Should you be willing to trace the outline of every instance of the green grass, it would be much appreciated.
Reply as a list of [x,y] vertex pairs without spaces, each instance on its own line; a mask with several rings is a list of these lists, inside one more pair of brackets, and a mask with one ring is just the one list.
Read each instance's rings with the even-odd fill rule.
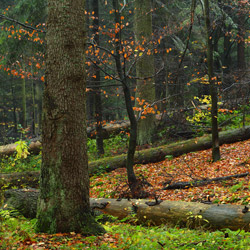
[[35,171],[40,169],[41,163],[41,154],[37,155],[29,155],[27,158],[23,159],[17,159],[15,156],[15,155],[9,157],[1,158],[0,161],[0,173],[22,172],[27,171]]
[[[103,236],[94,236],[84,237],[80,235],[72,233],[67,235],[59,234],[54,235],[36,234],[34,230],[36,220],[29,220],[22,218],[13,218],[9,216],[8,212],[4,211],[0,212],[0,249],[32,249],[36,246],[43,246],[49,249],[128,249],[132,250],[143,249],[145,250],[150,249],[209,249],[241,249],[246,250],[250,249],[250,233],[243,230],[233,231],[227,229],[223,231],[206,231],[201,228],[194,230],[186,228],[172,228],[167,226],[155,227],[147,227],[122,223],[118,221],[110,223],[108,222],[103,225],[108,233]],[[17,247],[24,246],[22,248]]]
[[[112,137],[103,141],[104,143],[104,150],[105,152],[103,156],[101,157],[109,157],[118,154],[124,153],[126,150],[128,143],[128,136],[125,134],[121,134],[114,137]],[[87,146],[88,150],[88,155],[89,161],[93,161],[98,159],[99,158],[100,158],[97,153],[96,142],[96,141],[97,140],[88,138]]]

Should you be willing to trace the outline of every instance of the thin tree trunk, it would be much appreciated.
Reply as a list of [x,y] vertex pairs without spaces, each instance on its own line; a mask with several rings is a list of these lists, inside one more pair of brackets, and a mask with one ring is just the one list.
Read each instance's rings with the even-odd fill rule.
[[[137,179],[133,168],[134,160],[134,156],[136,148],[137,128],[137,123],[134,112],[131,99],[131,95],[126,76],[123,75],[123,71],[122,69],[120,52],[121,50],[121,29],[120,32],[116,33],[115,51],[116,53],[115,58],[116,66],[118,73],[119,77],[122,81],[123,88],[126,107],[128,115],[130,122],[130,132],[129,145],[127,155],[126,165],[127,171],[128,182],[132,193],[135,194],[136,190],[137,182],[138,184]],[[121,24],[120,23],[120,15],[118,7],[118,2],[117,0],[113,0],[113,7],[115,11],[115,23]]]
[[42,120],[42,98],[43,90],[43,86],[41,81],[36,81],[35,86],[35,100],[36,110],[35,108],[37,126],[38,126],[37,130],[37,134],[39,134],[41,133],[42,125],[41,126]]
[[217,101],[218,103],[217,85],[215,79],[214,80],[213,65],[213,51],[212,40],[211,29],[209,13],[209,0],[205,0],[204,3],[205,9],[204,11],[206,27],[207,45],[207,61],[208,73],[210,88],[210,92],[212,103],[211,111],[212,121],[212,156],[214,162],[220,160],[219,138],[218,133],[218,121],[217,123],[218,112]]
[[[100,87],[96,87],[95,90],[94,94],[95,104],[95,111],[96,131],[96,143],[98,155],[100,156],[104,154],[103,136],[102,133],[102,108],[101,91]],[[93,0],[93,9],[94,15],[93,13],[94,18],[93,25],[93,31],[95,44],[98,45],[100,44],[99,31],[99,0]],[[96,86],[100,85],[100,69],[96,66],[94,64],[94,73],[96,77],[96,78],[93,79],[94,83]]]
[[32,135],[37,135],[36,126],[36,110],[35,95],[35,88],[34,79],[31,80],[32,90],[32,120],[31,131]]
[[238,3],[238,32],[237,51],[237,56],[238,68],[240,71],[244,71],[246,69],[245,54],[245,21],[244,6],[245,4],[240,1]]
[[17,135],[17,123],[16,108],[16,104],[15,91],[13,79],[12,78],[11,85],[11,89],[12,99],[13,113],[13,117],[14,129],[15,139]]
[[22,80],[22,113],[21,124],[23,128],[26,128],[27,126],[27,113],[26,98],[26,81],[24,77]]

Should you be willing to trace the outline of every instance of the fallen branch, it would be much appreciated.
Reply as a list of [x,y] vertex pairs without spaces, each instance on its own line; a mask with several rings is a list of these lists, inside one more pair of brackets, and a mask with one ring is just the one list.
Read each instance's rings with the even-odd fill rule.
[[222,177],[218,177],[209,179],[200,180],[187,182],[178,182],[171,184],[170,184],[162,189],[163,190],[180,189],[186,189],[191,187],[195,187],[202,186],[215,182],[223,181],[228,180],[235,178],[241,178],[246,176],[249,175],[249,172],[244,173],[240,174],[239,174],[227,176]]

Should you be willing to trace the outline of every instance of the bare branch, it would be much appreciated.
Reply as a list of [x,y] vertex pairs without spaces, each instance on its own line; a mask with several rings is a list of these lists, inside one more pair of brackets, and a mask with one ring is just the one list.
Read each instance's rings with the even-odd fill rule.
[[87,58],[98,68],[104,73],[111,78],[115,80],[123,83],[124,82],[120,79],[110,74],[104,70],[96,63],[89,57]]
[[86,87],[89,88],[94,88],[109,87],[121,87],[124,85],[120,84],[111,84],[109,85],[90,85]]
[[128,74],[128,77],[133,79],[140,80],[147,80],[153,78],[159,74],[163,69],[164,71],[165,66],[164,62],[162,66],[154,75],[153,75],[146,77],[141,77],[129,76]]

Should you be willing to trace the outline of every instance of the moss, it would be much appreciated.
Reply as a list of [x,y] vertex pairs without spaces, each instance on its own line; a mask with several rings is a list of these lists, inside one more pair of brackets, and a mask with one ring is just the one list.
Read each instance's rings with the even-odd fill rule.
[[57,225],[56,217],[54,214],[56,209],[52,209],[52,210],[46,212],[38,213],[38,222],[36,226],[36,232],[41,232],[50,234],[59,233],[57,232],[66,233],[73,232],[80,233],[84,235],[99,235],[105,233],[105,229],[99,224],[97,223],[90,213],[80,213],[72,220],[70,225],[66,224],[64,228],[62,225]]

